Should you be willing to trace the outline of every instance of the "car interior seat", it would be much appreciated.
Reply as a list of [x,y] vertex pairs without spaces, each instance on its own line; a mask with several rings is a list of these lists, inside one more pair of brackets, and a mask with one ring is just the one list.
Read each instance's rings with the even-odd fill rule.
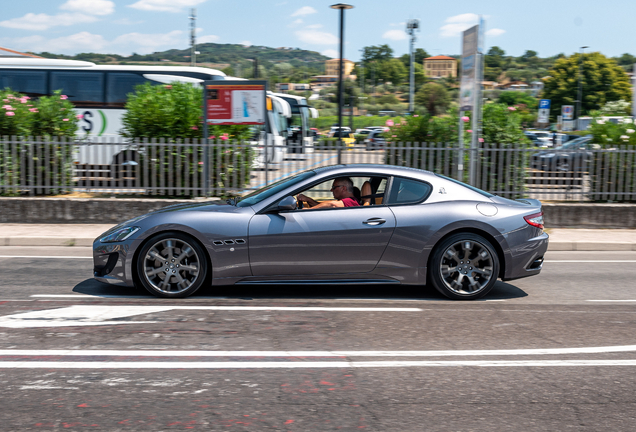
[[361,203],[363,206],[374,205],[381,205],[383,201],[384,193],[377,193],[377,191],[383,179],[384,178],[378,177],[373,177],[366,181],[362,184],[361,191]]

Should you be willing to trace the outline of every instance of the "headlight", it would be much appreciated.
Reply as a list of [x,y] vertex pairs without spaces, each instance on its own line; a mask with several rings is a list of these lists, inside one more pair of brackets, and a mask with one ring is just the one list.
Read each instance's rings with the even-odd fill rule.
[[100,237],[100,242],[105,243],[114,242],[118,242],[123,241],[127,239],[139,230],[140,230],[140,227],[134,226],[130,226],[128,227],[120,228],[101,238]]

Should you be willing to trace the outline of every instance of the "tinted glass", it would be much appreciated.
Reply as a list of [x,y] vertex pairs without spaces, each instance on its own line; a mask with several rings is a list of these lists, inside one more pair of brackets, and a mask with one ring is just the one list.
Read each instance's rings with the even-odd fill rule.
[[141,75],[133,73],[109,73],[108,78],[106,98],[106,102],[109,103],[121,104],[127,102],[127,94],[134,93],[136,86],[148,82],[153,82],[146,79]]
[[8,88],[14,91],[22,93],[31,96],[40,96],[46,94],[46,72],[42,71],[16,71],[0,70],[0,89]]
[[62,94],[67,95],[72,102],[88,102],[97,105],[104,102],[104,73],[76,72],[51,72],[51,84],[52,90],[62,90]]
[[430,194],[432,187],[430,184],[416,180],[401,178],[394,178],[390,200],[390,204],[401,204],[414,203],[422,201]]

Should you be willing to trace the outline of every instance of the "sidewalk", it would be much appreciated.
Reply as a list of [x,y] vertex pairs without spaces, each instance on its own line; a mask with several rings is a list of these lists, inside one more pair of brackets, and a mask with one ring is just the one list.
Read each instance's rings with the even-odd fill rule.
[[[113,226],[108,224],[0,224],[0,246],[79,246],[90,247],[95,238]],[[549,228],[545,230],[550,234],[549,250],[554,251],[636,251],[636,229],[575,229]]]

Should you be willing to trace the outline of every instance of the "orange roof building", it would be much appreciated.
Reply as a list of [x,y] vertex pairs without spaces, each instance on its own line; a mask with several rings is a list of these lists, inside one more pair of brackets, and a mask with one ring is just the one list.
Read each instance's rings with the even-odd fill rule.
[[430,57],[423,60],[423,65],[425,73],[428,77],[436,78],[453,77],[457,77],[457,60],[452,57],[441,55]]

